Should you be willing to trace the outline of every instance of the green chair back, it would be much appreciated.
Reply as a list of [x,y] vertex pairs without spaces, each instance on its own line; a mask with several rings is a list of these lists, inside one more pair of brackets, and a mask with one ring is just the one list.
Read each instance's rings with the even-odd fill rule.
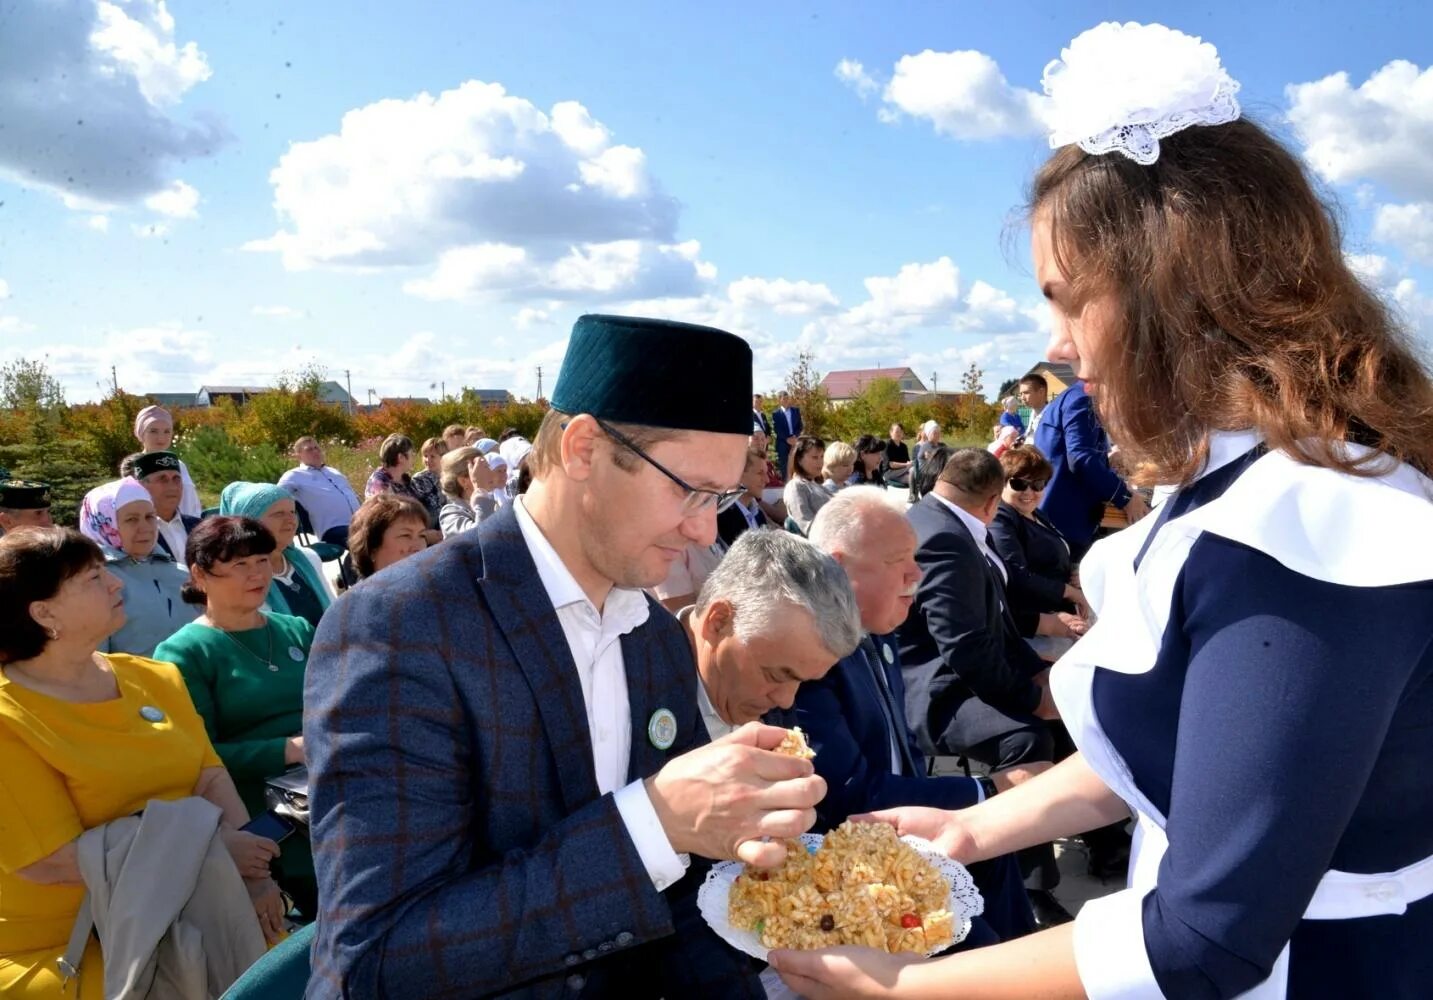
[[309,924],[293,933],[285,940],[265,954],[222,995],[221,1000],[302,1000],[309,976],[311,963],[310,955],[317,924]]

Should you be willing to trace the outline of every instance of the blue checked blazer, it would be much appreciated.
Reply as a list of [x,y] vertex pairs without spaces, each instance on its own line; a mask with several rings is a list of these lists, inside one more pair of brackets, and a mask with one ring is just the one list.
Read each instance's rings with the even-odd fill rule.
[[[312,833],[320,908],[308,997],[362,1000],[510,996],[754,997],[763,995],[747,959],[720,942],[696,913],[695,892],[706,870],[699,861],[666,893],[655,890],[610,794],[599,795],[581,686],[561,627],[509,506],[470,531],[386,570],[350,591],[323,616],[308,663],[304,736],[311,781]],[[629,779],[653,775],[670,758],[708,741],[695,696],[695,668],[686,637],[675,620],[653,602],[650,620],[622,638],[633,728]],[[646,734],[650,715],[665,706],[678,716],[677,740],[667,752],[656,749]]]

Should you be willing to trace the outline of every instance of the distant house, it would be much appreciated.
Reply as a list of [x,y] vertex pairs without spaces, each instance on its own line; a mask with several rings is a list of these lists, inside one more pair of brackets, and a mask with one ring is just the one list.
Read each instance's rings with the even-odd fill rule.
[[501,389],[468,389],[464,388],[463,397],[465,401],[472,401],[484,405],[504,405],[512,401],[512,397],[509,391]]
[[209,407],[226,398],[237,405],[242,405],[255,396],[271,392],[271,387],[261,386],[208,385],[200,387],[195,396],[196,406]]
[[379,403],[379,408],[395,405],[432,405],[432,399],[421,397],[381,397]]
[[898,383],[903,394],[925,394],[928,389],[910,367],[899,368],[878,368],[832,371],[826,374],[821,384],[829,400],[837,404],[848,401],[858,396],[876,380],[891,380]]
[[153,403],[168,410],[194,408],[199,405],[195,393],[171,392],[150,392],[142,395]]
[[1026,375],[1038,375],[1044,378],[1052,398],[1077,381],[1074,370],[1069,364],[1040,361],[1028,371]]
[[329,380],[321,383],[319,387],[318,398],[320,402],[338,406],[350,411],[356,406],[356,400],[345,389],[341,384],[335,381]]

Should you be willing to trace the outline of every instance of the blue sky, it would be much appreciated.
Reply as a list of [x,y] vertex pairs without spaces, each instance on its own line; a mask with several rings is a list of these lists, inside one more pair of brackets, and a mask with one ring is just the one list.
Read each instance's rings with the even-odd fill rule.
[[986,369],[988,390],[1041,357],[1043,321],[1019,240],[1002,240],[1025,183],[1049,148],[1024,103],[1048,61],[1077,33],[1105,19],[1159,21],[1215,43],[1248,111],[1281,131],[1341,203],[1354,262],[1430,344],[1433,335],[1433,7],[1414,3],[719,4],[219,3],[184,0],[29,0],[0,4],[0,358],[46,356],[73,400],[96,397],[113,369],[127,391],[191,390],[204,382],[263,383],[311,359],[352,380],[355,395],[436,395],[429,385],[501,387],[533,395],[538,364],[550,389],[572,319],[586,311],[635,311],[726,326],[753,341],[759,386],[775,386],[803,347],[822,369],[907,364],[951,387],[972,360]]

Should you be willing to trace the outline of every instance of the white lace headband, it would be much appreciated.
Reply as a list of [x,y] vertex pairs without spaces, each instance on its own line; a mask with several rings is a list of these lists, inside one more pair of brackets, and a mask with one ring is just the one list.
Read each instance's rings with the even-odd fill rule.
[[1043,113],[1050,132],[1051,149],[1074,143],[1090,154],[1117,152],[1143,165],[1153,164],[1159,156],[1159,140],[1192,125],[1217,125],[1238,119],[1241,109],[1235,96],[1240,87],[1223,68],[1214,45],[1159,24],[1105,22],[1077,36],[1044,70],[1043,87],[1047,97]]

